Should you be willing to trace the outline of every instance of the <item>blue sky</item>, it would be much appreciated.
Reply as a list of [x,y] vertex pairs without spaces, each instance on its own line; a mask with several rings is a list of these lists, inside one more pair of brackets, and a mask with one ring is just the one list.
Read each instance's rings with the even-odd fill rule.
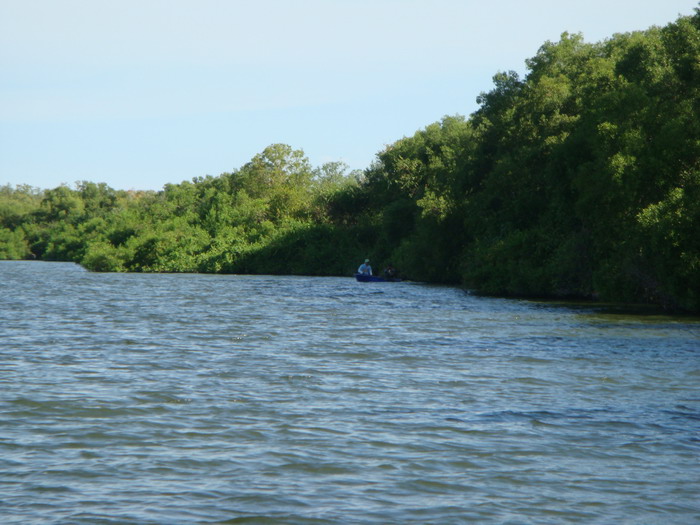
[[525,74],[525,63],[546,40],[557,41],[562,32],[582,33],[587,42],[597,42],[617,33],[665,25],[699,6],[695,0],[121,0],[0,0],[0,184],[27,184],[46,189],[83,180],[104,182],[116,189],[161,189],[162,185],[235,170],[271,144],[281,142],[303,150],[314,165],[343,160],[352,169],[365,169],[383,147],[448,115],[468,115],[476,109],[476,96],[492,87],[491,77],[498,71],[513,70]]

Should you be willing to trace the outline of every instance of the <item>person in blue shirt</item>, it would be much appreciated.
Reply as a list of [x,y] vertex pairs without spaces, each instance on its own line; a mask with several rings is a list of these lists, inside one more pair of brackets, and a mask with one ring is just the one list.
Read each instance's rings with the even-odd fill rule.
[[365,275],[372,275],[372,269],[369,263],[369,259],[365,259],[364,263],[358,268],[357,273]]

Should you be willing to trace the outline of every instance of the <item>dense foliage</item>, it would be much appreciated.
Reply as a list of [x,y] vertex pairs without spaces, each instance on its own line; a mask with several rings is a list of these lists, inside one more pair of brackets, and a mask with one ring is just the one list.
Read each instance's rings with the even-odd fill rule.
[[45,192],[25,187],[3,187],[0,196],[0,235],[12,242],[3,243],[2,257],[7,259],[28,257],[56,261],[76,261],[93,271],[267,273],[308,273],[320,275],[347,274],[364,247],[353,239],[354,226],[337,231],[328,217],[331,199],[343,189],[358,186],[358,173],[348,173],[342,163],[331,163],[313,169],[302,153],[280,143],[267,148],[239,170],[216,177],[197,178],[193,181],[166,185],[161,192],[116,191],[104,184],[81,182],[73,190],[65,185]]
[[235,172],[165,186],[161,192],[126,192],[89,182],[42,191],[26,187],[0,187],[0,257],[76,261],[95,271],[278,273],[322,275],[349,275],[365,255],[381,265],[392,261],[406,277],[433,282],[459,283],[488,294],[560,297],[591,297],[605,300],[647,302],[678,310],[700,311],[700,10],[693,16],[683,17],[665,27],[618,35],[598,44],[585,43],[580,35],[563,34],[559,43],[546,42],[529,62],[525,78],[509,71],[495,75],[493,89],[479,96],[480,109],[468,118],[450,116],[388,146],[363,173],[349,173],[340,162],[313,168],[302,152],[285,145],[272,145]]

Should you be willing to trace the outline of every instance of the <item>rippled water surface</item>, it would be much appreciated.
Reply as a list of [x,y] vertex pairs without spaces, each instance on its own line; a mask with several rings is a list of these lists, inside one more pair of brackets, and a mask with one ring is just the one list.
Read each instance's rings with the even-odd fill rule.
[[1,262],[0,267],[0,511],[3,523],[573,523],[700,523],[700,324],[697,319],[611,314],[592,308],[473,297],[457,289],[409,283],[357,283],[348,278],[186,275],[94,274],[65,263]]

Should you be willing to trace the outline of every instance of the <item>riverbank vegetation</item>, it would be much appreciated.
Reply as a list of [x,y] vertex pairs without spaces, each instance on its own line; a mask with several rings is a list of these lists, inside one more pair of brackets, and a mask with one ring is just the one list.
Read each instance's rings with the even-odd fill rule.
[[423,281],[458,283],[482,293],[513,296],[576,297],[657,304],[670,309],[700,312],[700,10],[695,13],[661,28],[616,35],[600,43],[585,43],[580,35],[563,34],[559,42],[546,42],[528,62],[524,78],[513,72],[497,73],[492,89],[479,95],[479,109],[469,117],[449,116],[387,146],[364,172],[350,172],[341,162],[312,167],[302,151],[280,144],[273,144],[234,172],[166,185],[161,192],[122,191],[88,181],[44,191],[26,187],[0,187],[0,257],[75,261],[94,271],[272,273],[348,276],[366,255],[376,264],[394,263],[406,277]]

